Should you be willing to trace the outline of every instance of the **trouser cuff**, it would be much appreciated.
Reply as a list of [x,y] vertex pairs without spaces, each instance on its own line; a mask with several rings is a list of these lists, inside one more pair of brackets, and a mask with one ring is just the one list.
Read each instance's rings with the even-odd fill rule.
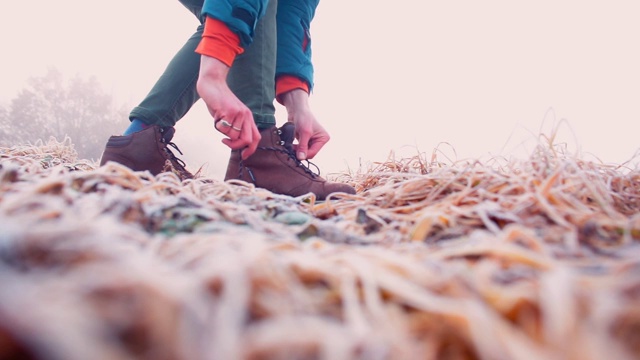
[[175,121],[170,119],[164,118],[159,117],[152,112],[147,109],[137,106],[130,113],[129,117],[130,121],[137,119],[143,122],[148,125],[156,125],[164,127],[169,127],[175,125]]
[[256,125],[259,130],[262,130],[267,129],[276,125],[276,120],[275,115],[271,114],[259,114],[253,113],[254,120]]

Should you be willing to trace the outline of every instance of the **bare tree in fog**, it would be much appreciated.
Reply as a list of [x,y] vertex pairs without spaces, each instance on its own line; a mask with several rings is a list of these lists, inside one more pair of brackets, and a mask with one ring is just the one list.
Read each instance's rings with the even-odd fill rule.
[[4,145],[12,145],[32,143],[40,139],[46,141],[51,137],[62,140],[69,135],[80,158],[99,159],[107,138],[111,135],[120,133],[128,124],[128,109],[124,106],[117,107],[114,103],[112,96],[106,93],[94,77],[84,78],[78,75],[66,81],[57,69],[50,69],[44,76],[30,78],[25,86],[11,102],[8,109],[0,108],[0,142]]
[[6,108],[4,106],[0,105],[0,139],[5,139],[8,135],[9,122],[8,121],[8,112]]

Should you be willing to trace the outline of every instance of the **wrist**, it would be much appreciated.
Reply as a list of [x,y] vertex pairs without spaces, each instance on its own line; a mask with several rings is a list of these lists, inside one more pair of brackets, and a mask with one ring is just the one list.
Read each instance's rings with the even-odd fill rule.
[[202,55],[201,59],[199,77],[202,78],[206,78],[211,80],[226,81],[227,76],[230,68],[227,64],[220,60],[216,58],[206,55]]
[[288,112],[297,111],[301,109],[309,108],[309,94],[305,90],[301,89],[294,89],[281,95],[282,103],[284,105]]

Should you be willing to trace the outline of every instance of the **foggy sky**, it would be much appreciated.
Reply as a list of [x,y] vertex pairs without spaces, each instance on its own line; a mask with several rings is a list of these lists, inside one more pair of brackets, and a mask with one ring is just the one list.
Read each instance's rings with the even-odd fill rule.
[[[440,148],[447,156],[462,159],[529,155],[541,132],[546,133],[562,120],[560,139],[586,158],[618,163],[631,159],[640,145],[640,53],[636,50],[640,33],[640,4],[636,1],[577,1],[545,0],[533,2],[495,1],[419,1],[399,0],[391,2],[322,0],[311,29],[317,85],[311,99],[316,115],[333,137],[315,160],[325,174],[357,169],[362,164],[385,161],[391,150],[401,157]],[[29,76],[42,76],[51,65],[68,75],[95,76],[118,101],[136,105],[145,95],[177,49],[194,32],[197,22],[176,0],[114,0],[106,2],[71,0],[49,1],[35,0],[28,2],[0,2],[0,43],[3,50],[1,71],[0,104],[7,105]],[[184,152],[190,170],[205,164],[210,175],[222,176],[229,151],[220,141],[220,137],[201,102],[177,126],[176,142]],[[286,115],[278,108],[279,123],[286,121]]]

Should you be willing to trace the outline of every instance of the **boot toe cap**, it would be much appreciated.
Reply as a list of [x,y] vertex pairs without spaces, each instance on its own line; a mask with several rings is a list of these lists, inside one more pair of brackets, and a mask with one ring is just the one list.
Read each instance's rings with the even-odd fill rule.
[[316,194],[319,200],[323,200],[331,194],[336,193],[344,193],[352,195],[356,193],[356,190],[351,186],[347,184],[343,183],[330,183],[328,182],[324,184],[324,188],[322,192]]
[[356,193],[356,189],[351,186],[347,184],[341,183],[334,183],[330,185],[332,192],[337,192],[350,194],[352,195]]

